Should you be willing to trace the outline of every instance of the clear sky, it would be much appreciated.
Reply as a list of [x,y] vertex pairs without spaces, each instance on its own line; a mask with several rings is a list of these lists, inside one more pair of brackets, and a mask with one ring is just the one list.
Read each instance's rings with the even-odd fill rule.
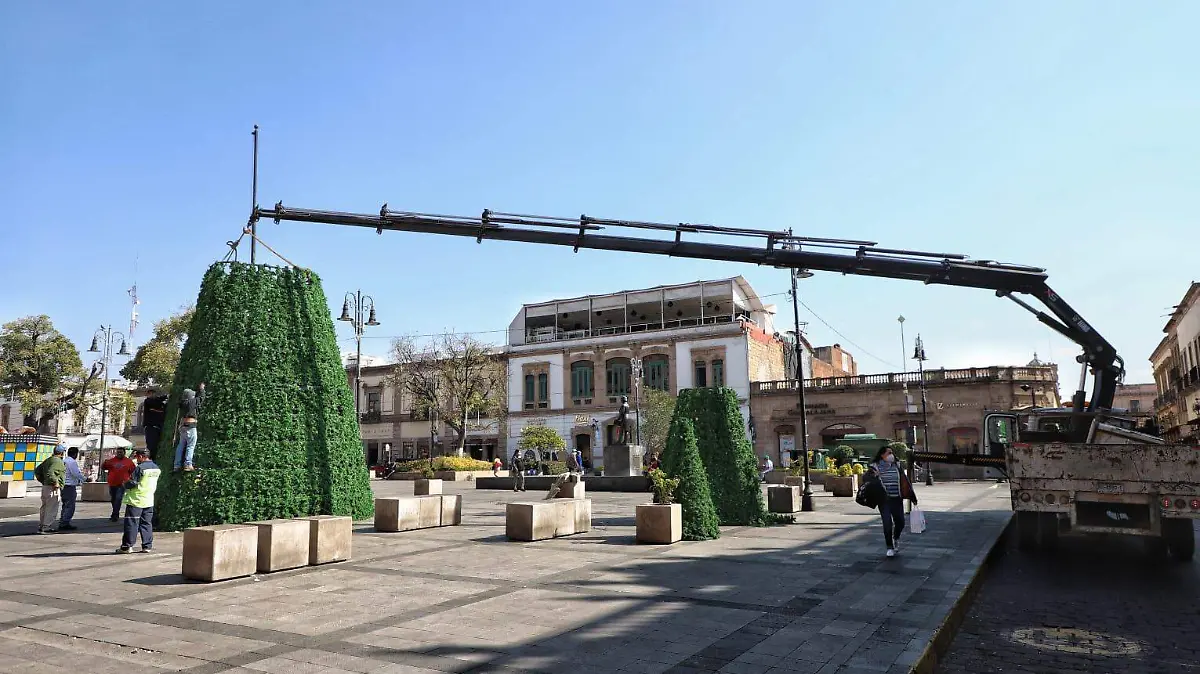
[[[385,200],[393,209],[470,214],[483,210],[700,222],[778,229],[1045,266],[1052,283],[1127,358],[1131,381],[1149,380],[1148,358],[1169,312],[1196,274],[1200,85],[1200,2],[1058,2],[477,2],[0,3],[0,225],[7,269],[0,319],[46,312],[83,349],[99,323],[127,324],[134,273],[142,296],[140,343],[153,321],[194,300],[203,271],[236,237],[250,210],[250,126],[262,125],[259,202],[376,213]],[[368,333],[367,353],[384,354],[392,334],[503,330],[523,302],[744,274],[762,296],[786,290],[787,273],[773,269],[408,234],[269,222],[260,231],[271,247],[321,275],[334,312],[346,290],[361,288],[375,297],[382,326]],[[1011,303],[983,291],[820,274],[801,286],[810,341],[846,345],[866,372],[897,370],[902,355],[897,315],[904,314],[907,337],[922,332],[932,368],[1025,363],[1034,353],[1071,365],[1063,379],[1074,380],[1076,350]]]

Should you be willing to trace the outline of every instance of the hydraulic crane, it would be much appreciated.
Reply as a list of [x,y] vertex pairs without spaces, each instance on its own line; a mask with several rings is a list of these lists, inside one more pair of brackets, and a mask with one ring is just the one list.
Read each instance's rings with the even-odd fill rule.
[[[1123,362],[1112,345],[1047,285],[1047,272],[1042,268],[969,258],[965,255],[880,248],[875,242],[798,236],[789,231],[775,231],[686,223],[673,224],[590,217],[563,218],[483,211],[479,216],[452,216],[390,210],[385,203],[376,215],[285,207],[281,200],[271,210],[255,207],[249,220],[252,227],[260,219],[352,226],[373,229],[380,234],[385,230],[469,237],[480,243],[485,239],[566,246],[577,252],[581,248],[755,264],[783,268],[836,272],[990,290],[1017,303],[1040,321],[1082,347],[1079,386],[1073,397],[1072,442],[1085,442],[1092,416],[1111,408],[1117,386],[1124,374]],[[693,237],[753,240],[757,245],[718,243]],[[1041,311],[1017,295],[1030,295],[1050,311]],[[1094,376],[1090,401],[1084,390],[1089,368]],[[669,237],[646,236],[646,232],[667,233]]]

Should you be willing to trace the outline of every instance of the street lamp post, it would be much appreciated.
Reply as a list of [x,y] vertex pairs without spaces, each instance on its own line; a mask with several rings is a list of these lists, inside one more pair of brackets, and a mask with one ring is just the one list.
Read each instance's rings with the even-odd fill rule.
[[[366,326],[378,326],[373,298],[363,294],[361,290],[346,294],[341,315],[338,320],[352,323],[357,346],[355,366],[355,388],[354,386],[356,423],[361,422],[361,360],[362,352],[361,347],[363,332]],[[364,312],[369,310],[366,320],[364,322]],[[350,312],[353,307],[353,316]]]
[[[100,327],[94,334],[89,350],[92,353],[100,353],[104,379],[103,386],[100,434],[98,450],[98,459],[103,462],[103,455],[107,417],[109,378],[109,370],[113,356],[113,345],[119,339],[120,346],[115,355],[122,356],[129,356],[125,334],[113,330],[112,325]],[[86,418],[87,409],[83,411]]]
[[807,432],[806,406],[804,386],[803,353],[798,307],[798,299],[797,280],[804,278],[811,278],[813,274],[805,270],[791,269],[791,293],[795,325],[795,339],[794,346],[795,350],[797,390],[800,419],[800,448],[803,459],[803,489],[801,507],[802,512],[814,512],[813,496],[810,481],[810,467]]
[[[923,427],[922,431],[923,439],[923,447],[926,452],[930,451],[928,435],[928,422],[927,393],[926,384],[923,367],[923,362],[927,359],[925,354],[922,338],[918,335],[916,339],[913,358],[918,361],[922,407]],[[926,485],[931,487],[933,483],[931,467],[927,465],[926,476]]]
[[[913,447],[909,449],[915,450],[916,438],[915,427],[909,414],[910,400],[905,375],[907,368],[907,344],[904,331],[905,316],[901,315],[897,319],[900,326],[902,348],[901,371],[902,393],[904,408],[905,420],[909,422],[909,429],[912,430],[913,442]],[[911,456],[911,450],[907,463],[907,467],[910,484],[915,476],[915,463]]]
[[437,436],[437,422],[438,418],[437,411],[438,380],[433,380],[433,400],[431,400],[429,405],[430,427],[429,466],[431,472],[434,466],[434,448]]
[[631,360],[631,374],[633,382],[635,397],[635,444],[641,446],[641,440],[640,429],[641,425],[640,408],[640,387],[642,374],[643,362],[640,357],[633,357]]

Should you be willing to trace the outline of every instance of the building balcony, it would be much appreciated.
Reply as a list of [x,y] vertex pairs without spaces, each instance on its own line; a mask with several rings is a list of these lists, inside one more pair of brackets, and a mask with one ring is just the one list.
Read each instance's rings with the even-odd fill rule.
[[735,323],[734,315],[719,315],[661,321],[631,323],[619,325],[593,326],[592,328],[568,329],[558,328],[551,326],[527,329],[525,335],[525,344],[528,345],[603,337],[665,331]]
[[[947,384],[989,382],[1036,382],[1057,383],[1057,366],[1035,367],[997,367],[929,370],[924,372],[924,383],[928,386]],[[919,387],[922,382],[922,372],[900,372],[842,377],[810,378],[804,380],[804,389],[891,388],[906,384],[911,387]],[[789,393],[796,394],[796,379],[754,382],[751,386],[751,395],[765,395]]]
[[380,411],[376,410],[373,410],[360,414],[360,423],[380,423],[382,420],[382,415]]

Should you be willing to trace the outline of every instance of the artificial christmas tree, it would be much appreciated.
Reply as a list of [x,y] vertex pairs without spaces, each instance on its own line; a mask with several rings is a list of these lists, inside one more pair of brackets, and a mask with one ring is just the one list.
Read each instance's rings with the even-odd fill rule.
[[719,521],[710,492],[709,483],[698,448],[696,436],[690,419],[677,416],[672,420],[662,458],[662,470],[670,478],[680,479],[675,491],[675,500],[682,505],[682,539],[694,541],[714,539],[720,536]]

